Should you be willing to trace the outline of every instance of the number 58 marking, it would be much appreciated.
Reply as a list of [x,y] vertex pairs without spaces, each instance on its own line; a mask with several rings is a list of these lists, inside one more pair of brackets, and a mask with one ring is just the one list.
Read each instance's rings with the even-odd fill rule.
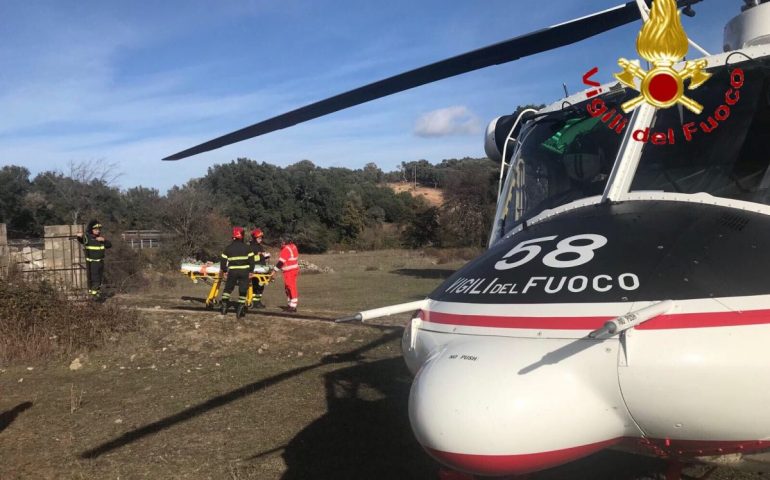
[[[596,234],[582,234],[566,238],[556,243],[556,249],[545,255],[542,260],[544,265],[554,268],[568,268],[582,265],[594,259],[594,251],[606,245],[608,241],[606,237]],[[555,240],[559,236],[548,236],[525,241],[518,244],[506,254],[495,265],[496,270],[508,270],[526,264],[540,254],[543,248],[539,244]],[[523,252],[524,256],[513,261],[509,259]]]

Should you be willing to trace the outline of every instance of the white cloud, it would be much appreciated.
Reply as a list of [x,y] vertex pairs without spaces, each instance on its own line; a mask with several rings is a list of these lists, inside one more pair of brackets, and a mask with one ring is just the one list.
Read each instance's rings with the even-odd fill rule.
[[474,114],[465,106],[454,106],[432,111],[424,114],[417,120],[414,131],[417,136],[424,137],[434,137],[478,134],[481,129],[481,123],[478,117]]

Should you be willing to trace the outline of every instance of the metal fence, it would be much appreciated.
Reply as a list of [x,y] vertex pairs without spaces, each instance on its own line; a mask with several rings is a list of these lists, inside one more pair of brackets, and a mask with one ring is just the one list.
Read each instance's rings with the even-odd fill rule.
[[164,236],[159,230],[126,230],[121,235],[123,241],[133,249],[142,249],[159,248],[161,244],[161,241]]

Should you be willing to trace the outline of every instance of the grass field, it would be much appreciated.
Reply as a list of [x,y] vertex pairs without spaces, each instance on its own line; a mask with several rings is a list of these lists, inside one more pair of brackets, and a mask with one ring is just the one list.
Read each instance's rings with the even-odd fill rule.
[[[138,310],[144,327],[80,357],[81,369],[70,370],[70,361],[1,366],[0,380],[0,479],[388,479],[438,479],[440,467],[424,453],[412,436],[406,411],[411,378],[399,354],[404,315],[370,325],[332,323],[333,318],[363,309],[423,298],[463,262],[440,264],[415,252],[385,251],[302,257],[319,266],[332,268],[335,272],[300,275],[300,312],[289,315],[276,308],[285,303],[280,280],[266,290],[267,309],[249,313],[243,321],[206,310],[198,300],[206,296],[207,286],[186,281],[181,275],[140,295],[124,296],[110,300]],[[651,461],[610,451],[561,469],[539,474],[531,479],[629,479],[651,465]],[[760,478],[719,471],[712,479]]]

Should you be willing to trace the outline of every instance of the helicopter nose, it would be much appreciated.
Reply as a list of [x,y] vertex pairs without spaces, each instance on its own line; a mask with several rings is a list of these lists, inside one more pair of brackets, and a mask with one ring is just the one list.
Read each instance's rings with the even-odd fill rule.
[[552,467],[586,456],[620,441],[632,424],[627,417],[618,388],[617,373],[617,346],[590,340],[557,340],[488,337],[481,339],[453,343],[427,361],[417,374],[410,393],[409,416],[415,436],[429,454],[445,465],[468,473],[493,476],[522,474]]

